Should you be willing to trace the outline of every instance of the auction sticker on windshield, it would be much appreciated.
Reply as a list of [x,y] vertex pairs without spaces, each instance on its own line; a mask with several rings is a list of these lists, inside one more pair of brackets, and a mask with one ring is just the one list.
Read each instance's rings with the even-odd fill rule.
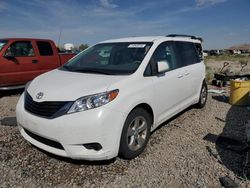
[[143,48],[147,45],[145,44],[131,44],[127,47],[130,48]]

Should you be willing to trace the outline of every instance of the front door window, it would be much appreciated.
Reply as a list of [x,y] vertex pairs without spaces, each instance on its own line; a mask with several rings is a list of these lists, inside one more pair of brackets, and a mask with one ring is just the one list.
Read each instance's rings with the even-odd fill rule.
[[24,57],[35,56],[34,52],[34,48],[32,46],[31,42],[27,41],[19,41],[17,42],[16,42],[10,45],[10,46],[6,51],[5,56]]

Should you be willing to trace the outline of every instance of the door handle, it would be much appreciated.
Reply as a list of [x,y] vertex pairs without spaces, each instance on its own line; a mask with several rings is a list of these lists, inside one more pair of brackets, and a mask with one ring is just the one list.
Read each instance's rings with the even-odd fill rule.
[[189,75],[191,73],[189,72],[185,72],[185,76]]
[[34,64],[38,63],[38,60],[32,60],[33,65]]
[[184,77],[183,76],[183,74],[181,74],[177,77],[180,78]]

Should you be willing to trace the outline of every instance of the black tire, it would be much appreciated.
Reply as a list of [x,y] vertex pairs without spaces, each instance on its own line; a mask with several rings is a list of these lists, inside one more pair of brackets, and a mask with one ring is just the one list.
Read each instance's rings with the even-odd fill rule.
[[207,85],[205,81],[203,81],[203,82],[200,93],[199,101],[196,105],[197,108],[203,108],[205,105],[207,101],[207,93],[208,95],[207,89]]
[[222,87],[222,81],[218,81],[217,86],[218,87]]
[[[124,159],[132,159],[136,157],[142,153],[146,147],[147,144],[150,136],[150,130],[152,123],[152,119],[150,115],[147,111],[142,108],[136,108],[129,114],[124,124],[121,137],[120,144],[119,152],[119,156]],[[138,124],[138,125],[138,129],[134,127],[137,127],[136,124]],[[139,131],[143,128],[143,131]],[[147,124],[143,124],[143,123],[143,122]],[[140,141],[141,143],[138,142]]]
[[212,84],[213,86],[217,86],[217,80],[212,80]]

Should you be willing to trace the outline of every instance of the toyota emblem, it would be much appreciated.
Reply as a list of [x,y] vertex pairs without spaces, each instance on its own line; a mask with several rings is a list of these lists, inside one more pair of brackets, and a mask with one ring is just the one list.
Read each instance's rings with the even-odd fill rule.
[[36,99],[41,99],[44,95],[44,93],[43,92],[39,92],[36,96]]

